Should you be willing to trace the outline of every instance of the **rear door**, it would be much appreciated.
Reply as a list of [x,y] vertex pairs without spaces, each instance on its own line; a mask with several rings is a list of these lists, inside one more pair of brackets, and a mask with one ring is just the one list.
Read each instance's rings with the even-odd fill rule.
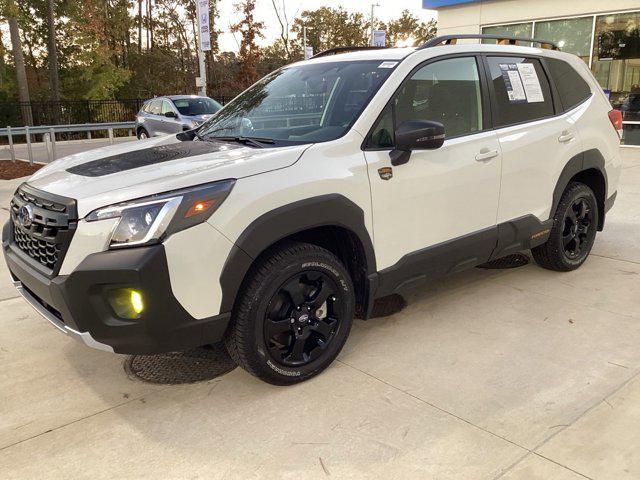
[[486,62],[491,94],[493,123],[500,145],[502,161],[501,192],[497,219],[499,224],[515,220],[527,222],[523,217],[533,216],[542,221],[549,219],[554,189],[561,172],[568,160],[583,150],[574,119],[570,113],[563,113],[542,59],[524,56],[496,56],[486,55]]

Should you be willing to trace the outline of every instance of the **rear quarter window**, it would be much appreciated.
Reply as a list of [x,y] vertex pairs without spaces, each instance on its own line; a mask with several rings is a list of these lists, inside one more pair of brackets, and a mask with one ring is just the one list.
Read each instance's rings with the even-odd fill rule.
[[492,85],[494,110],[493,115],[493,122],[495,127],[501,127],[533,121],[555,115],[553,101],[549,81],[538,59],[532,58],[508,56],[510,57],[487,57]]
[[582,77],[571,65],[566,62],[561,60],[548,58],[546,59],[550,74],[556,86],[564,112],[570,110],[589,98],[591,94],[591,90],[588,84]]

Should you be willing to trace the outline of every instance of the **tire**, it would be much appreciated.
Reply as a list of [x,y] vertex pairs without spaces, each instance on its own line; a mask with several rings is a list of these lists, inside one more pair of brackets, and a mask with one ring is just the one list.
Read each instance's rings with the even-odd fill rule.
[[224,342],[231,356],[243,369],[266,382],[276,385],[288,385],[298,383],[317,375],[330,365],[341,350],[349,334],[354,314],[355,300],[353,283],[346,269],[337,257],[326,249],[306,243],[287,242],[270,250],[257,260],[244,281],[234,308],[231,326]]
[[598,226],[599,216],[598,203],[594,193],[587,185],[573,181],[567,187],[562,196],[554,216],[554,221],[549,238],[546,243],[532,249],[532,255],[537,264],[544,268],[556,271],[570,271],[579,268],[586,260],[593,246]]
[[142,128],[138,130],[137,137],[140,140],[146,139],[150,137],[146,129]]

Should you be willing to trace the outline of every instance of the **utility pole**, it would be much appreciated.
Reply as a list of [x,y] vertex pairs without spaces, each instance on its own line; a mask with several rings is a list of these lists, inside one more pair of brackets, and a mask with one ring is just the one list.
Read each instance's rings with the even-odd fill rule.
[[[206,13],[206,26],[209,27],[209,21],[208,12],[201,12],[201,6],[200,1],[196,0],[196,14],[198,18],[197,24],[198,26],[197,38],[198,50],[199,76],[199,84],[196,86],[199,87],[199,94],[203,96],[207,96],[206,88],[207,84],[205,58],[205,53],[203,50],[202,14]],[[208,2],[206,2],[207,7],[208,9]]]
[[374,19],[375,21],[374,12],[374,8],[378,6],[381,6],[377,3],[372,3],[371,6],[370,27],[370,46],[374,46]]

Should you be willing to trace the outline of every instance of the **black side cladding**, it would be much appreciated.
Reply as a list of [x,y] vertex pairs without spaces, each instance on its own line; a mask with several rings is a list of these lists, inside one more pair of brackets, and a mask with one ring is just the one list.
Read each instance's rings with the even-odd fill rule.
[[220,279],[223,294],[221,312],[227,312],[233,308],[237,292],[254,259],[272,245],[286,237],[308,229],[325,226],[335,226],[344,228],[354,233],[362,244],[367,264],[368,274],[374,274],[376,267],[373,244],[365,225],[364,213],[360,207],[342,195],[330,194],[310,198],[280,207],[263,215],[252,222],[238,239],[226,262]]
[[183,141],[175,144],[157,146],[110,156],[85,163],[67,169],[68,173],[89,177],[99,177],[129,170],[194,156],[215,153],[224,150],[242,148],[242,146],[228,143],[203,141]]

